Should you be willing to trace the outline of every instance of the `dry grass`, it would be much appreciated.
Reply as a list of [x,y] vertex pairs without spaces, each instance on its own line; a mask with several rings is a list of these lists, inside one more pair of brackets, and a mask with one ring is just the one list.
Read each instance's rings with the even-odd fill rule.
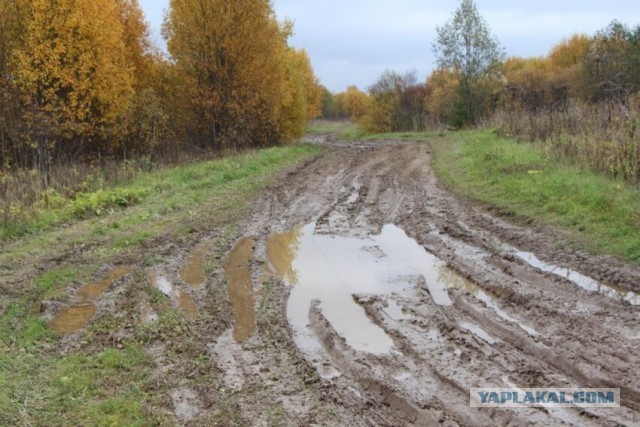
[[536,113],[518,112],[504,112],[496,115],[486,126],[498,129],[501,135],[531,141],[543,141],[550,156],[562,158],[573,164],[616,178],[620,178],[632,184],[638,184],[640,179],[640,104],[637,99],[629,107],[603,104],[595,105],[575,104],[566,112],[540,112]]

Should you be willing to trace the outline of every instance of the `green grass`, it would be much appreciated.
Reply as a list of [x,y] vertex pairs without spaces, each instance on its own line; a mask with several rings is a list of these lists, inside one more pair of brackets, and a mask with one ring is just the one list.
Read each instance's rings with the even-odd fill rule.
[[[12,240],[23,236],[48,230],[60,225],[80,219],[109,216],[125,208],[136,205],[148,200],[158,200],[159,196],[168,198],[167,206],[174,208],[201,203],[204,195],[210,188],[224,186],[263,173],[319,149],[307,146],[294,146],[282,148],[273,148],[206,162],[193,163],[177,167],[161,169],[151,173],[141,173],[130,183],[124,186],[102,188],[94,192],[76,194],[72,199],[64,197],[53,190],[48,190],[41,194],[38,202],[24,211],[16,219],[0,225],[0,241]],[[92,231],[98,235],[105,230],[98,228]],[[138,218],[141,223],[148,218],[143,215]],[[156,211],[151,211],[147,214],[154,215]]]
[[306,132],[307,135],[315,136],[326,135],[331,135],[341,140],[350,141],[359,140],[366,136],[366,133],[359,129],[357,125],[349,121],[316,120],[314,120],[308,125]]
[[449,134],[443,137],[434,136],[431,140],[435,151],[434,168],[439,177],[455,191],[497,208],[504,215],[523,220],[534,219],[569,231],[571,244],[594,253],[606,253],[615,255],[640,264],[640,192],[638,188],[617,180],[580,169],[549,157],[543,145],[539,144],[519,143],[511,139],[500,138],[490,132],[469,131]]
[[[0,265],[0,425],[170,425],[158,407],[166,407],[166,391],[150,378],[154,365],[143,348],[155,338],[172,345],[183,340],[186,324],[183,316],[147,285],[146,277],[139,269],[164,261],[163,244],[150,244],[154,240],[187,246],[198,240],[198,236],[215,230],[220,237],[214,251],[221,255],[238,233],[237,223],[243,218],[253,197],[270,182],[283,168],[318,152],[321,148],[309,146],[292,146],[256,151],[212,161],[199,162],[140,174],[127,186],[109,187],[68,200],[50,192],[31,218],[20,225],[22,233],[14,234],[4,228]],[[134,265],[137,271],[125,283],[121,294],[134,296],[145,291],[158,310],[160,321],[155,325],[134,330],[129,337],[116,344],[111,337],[115,332],[125,330],[136,314],[117,316],[112,313],[95,317],[70,349],[49,327],[40,314],[40,302],[44,300],[67,304],[72,296],[66,287],[101,279],[96,272],[105,265]],[[136,303],[119,297],[120,311]],[[213,259],[207,269],[211,272],[217,261]],[[67,348],[64,355],[59,348]]]

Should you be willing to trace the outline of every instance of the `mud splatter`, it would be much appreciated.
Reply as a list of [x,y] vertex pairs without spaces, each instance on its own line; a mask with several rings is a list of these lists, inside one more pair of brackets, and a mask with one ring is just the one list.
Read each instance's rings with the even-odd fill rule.
[[180,278],[186,283],[193,287],[201,286],[206,281],[205,266],[206,258],[211,250],[210,244],[203,243],[196,246],[192,252],[187,257],[183,266],[179,272]]
[[235,324],[233,335],[236,342],[245,342],[255,333],[256,327],[253,286],[251,282],[250,261],[253,252],[254,240],[251,238],[244,238],[232,249],[225,262],[225,271],[228,281],[228,292],[233,308]]
[[81,302],[77,305],[65,309],[51,322],[51,328],[56,332],[63,335],[72,334],[81,330],[89,321],[94,316],[97,309],[93,302],[97,299],[113,284],[127,275],[131,273],[131,269],[127,267],[117,267],[108,272],[104,279],[98,282],[88,284],[79,290],[77,294]]

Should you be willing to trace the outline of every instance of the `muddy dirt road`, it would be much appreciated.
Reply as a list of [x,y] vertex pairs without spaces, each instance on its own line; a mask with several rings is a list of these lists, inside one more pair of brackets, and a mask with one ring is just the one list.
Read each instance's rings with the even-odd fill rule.
[[[507,223],[441,189],[431,171],[429,146],[423,143],[392,141],[346,145],[340,143],[290,172],[258,200],[243,232],[246,236],[227,263],[234,264],[236,280],[230,280],[235,320],[211,348],[228,388],[236,390],[236,400],[247,422],[267,423],[266,409],[274,399],[281,404],[283,424],[372,425],[640,425],[640,312],[638,296],[639,270],[604,257],[594,258],[557,249],[560,242],[554,232],[537,227],[520,228]],[[507,387],[613,387],[622,389],[622,409],[571,409],[469,409],[469,387]],[[247,319],[251,326],[255,315],[256,327],[247,338]],[[249,269],[243,280],[243,264]]]
[[[526,227],[508,224],[481,207],[453,196],[439,185],[430,167],[430,148],[425,142],[382,141],[354,143],[324,142],[328,149],[290,170],[256,199],[251,212],[241,225],[240,239],[218,255],[220,263],[207,271],[203,267],[218,236],[209,234],[193,247],[167,246],[165,262],[135,276],[156,288],[184,313],[188,328],[180,327],[172,340],[155,339],[147,350],[153,361],[163,411],[180,425],[251,425],[404,426],[575,425],[579,426],[640,425],[640,287],[640,270],[607,257],[592,257],[563,248],[560,233],[532,224]],[[606,387],[622,389],[621,409],[470,409],[469,389],[473,387]],[[89,294],[82,308],[68,313],[72,327],[83,326],[82,311],[96,312]],[[138,299],[139,322],[158,321],[149,303]],[[109,309],[101,302],[96,310]]]

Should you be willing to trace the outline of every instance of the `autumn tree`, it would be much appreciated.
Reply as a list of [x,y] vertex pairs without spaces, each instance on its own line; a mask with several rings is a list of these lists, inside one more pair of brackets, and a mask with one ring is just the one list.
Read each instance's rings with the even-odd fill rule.
[[114,130],[118,121],[126,109],[134,91],[134,75],[128,61],[118,5],[110,0],[15,0],[16,16],[19,26],[18,40],[12,48],[9,57],[9,66],[13,84],[19,96],[22,124],[26,141],[35,147],[40,168],[44,168],[51,163],[51,156],[55,149],[58,158],[63,155],[72,156],[107,138]]
[[334,96],[332,92],[327,88],[325,86],[321,86],[322,98],[321,118],[328,119],[335,118],[336,116],[334,100]]
[[367,113],[369,106],[369,98],[367,94],[353,85],[348,87],[346,91],[341,95],[339,99],[341,110],[352,120],[356,122],[362,118]]
[[415,71],[402,74],[391,71],[386,71],[381,76],[369,89],[369,105],[366,113],[360,120],[361,127],[368,132],[377,133],[405,131],[416,131],[424,129],[424,106],[425,90],[424,85],[418,84]]
[[186,110],[182,118],[189,138],[203,146],[217,148],[264,145],[276,142],[282,137],[290,137],[298,132],[299,127],[289,127],[280,123],[284,110],[289,123],[299,123],[289,107],[295,105],[303,110],[294,112],[305,119],[320,112],[320,92],[305,54],[290,52],[286,42],[292,31],[291,23],[280,25],[276,19],[271,3],[267,0],[172,0],[164,26],[164,35],[168,42],[168,48],[178,72],[179,86],[178,94],[182,96]]
[[426,91],[424,101],[424,107],[427,118],[434,125],[438,126],[448,123],[452,117],[453,112],[457,96],[456,96],[459,84],[459,77],[456,72],[448,69],[437,69],[427,78],[426,87]]
[[585,70],[588,83],[592,88],[592,100],[597,101],[613,102],[627,105],[630,94],[640,89],[640,78],[637,71],[640,67],[640,25],[634,31],[618,21],[614,21],[606,28],[598,32],[590,41],[585,57]]
[[305,50],[287,49],[285,79],[281,95],[282,107],[279,136],[284,141],[290,141],[301,137],[304,133],[307,121],[320,116],[323,98],[321,88],[317,79],[314,74],[309,58]]
[[460,7],[456,10],[451,20],[442,26],[437,27],[437,41],[432,45],[437,58],[438,66],[443,69],[451,69],[459,75],[458,97],[455,107],[455,113],[452,124],[458,127],[464,124],[473,124],[477,122],[482,111],[479,107],[482,96],[486,89],[485,84],[496,74],[498,66],[504,57],[503,50],[495,37],[491,34],[487,23],[480,15],[473,0],[462,0]]

